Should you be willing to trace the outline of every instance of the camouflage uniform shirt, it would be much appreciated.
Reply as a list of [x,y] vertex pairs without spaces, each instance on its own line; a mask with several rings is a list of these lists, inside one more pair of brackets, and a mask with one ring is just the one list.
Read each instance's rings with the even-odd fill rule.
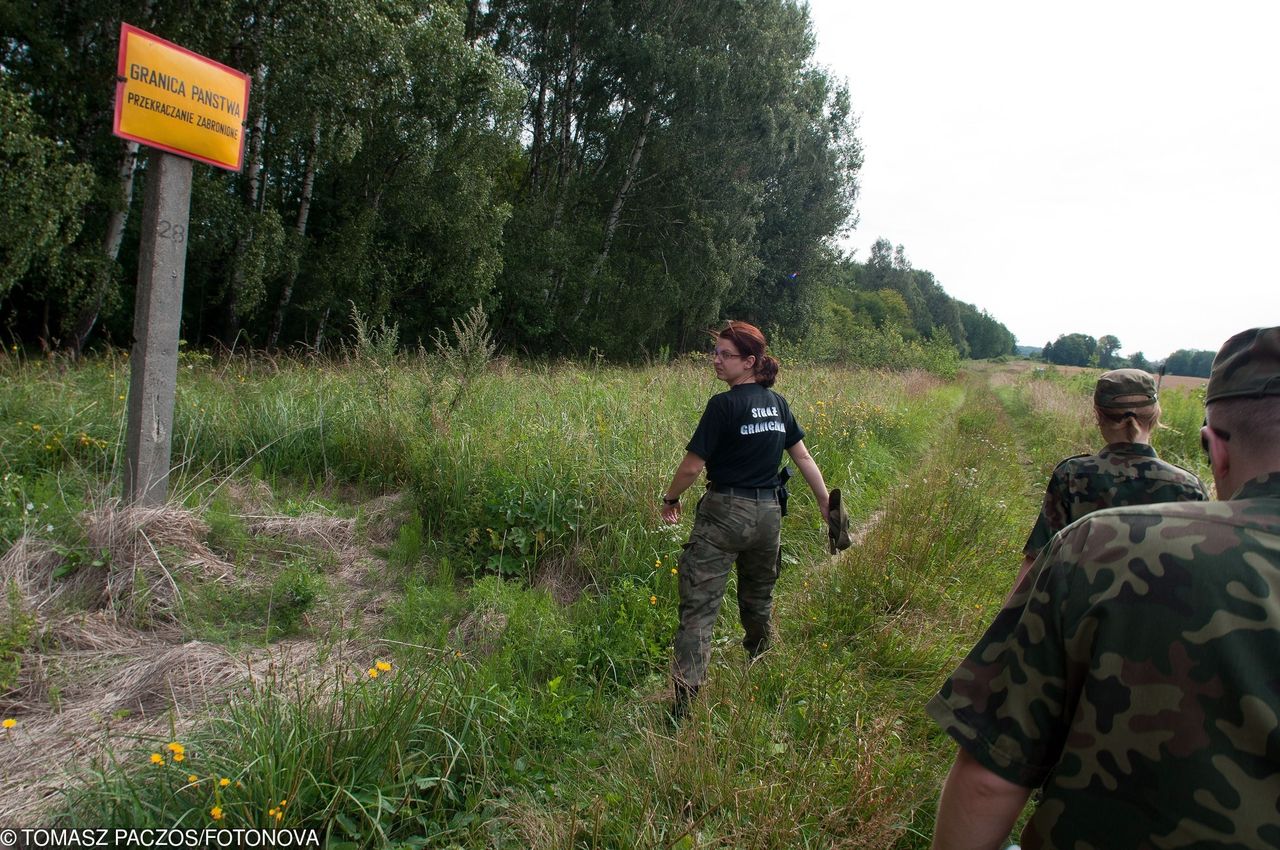
[[1231,500],[1118,508],[1094,513],[1058,534],[987,631],[928,706],[929,715],[977,761],[1002,778],[1031,789],[1043,784],[1043,798],[1022,835],[1023,850],[1109,848],[1280,848],[1280,506],[1280,470],[1248,482]]
[[1040,513],[1023,550],[1025,554],[1034,557],[1045,547],[1056,533],[1071,523],[1092,512],[1103,508],[1180,501],[1205,501],[1209,497],[1203,483],[1193,473],[1159,459],[1151,446],[1137,443],[1112,443],[1095,455],[1080,455],[1062,461],[1054,470],[1047,487]]

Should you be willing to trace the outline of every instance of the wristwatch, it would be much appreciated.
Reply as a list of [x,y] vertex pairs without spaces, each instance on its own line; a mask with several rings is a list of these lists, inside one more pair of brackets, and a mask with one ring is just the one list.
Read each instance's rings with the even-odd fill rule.
[[679,497],[672,499],[674,498],[669,498],[664,494],[662,497],[662,502],[667,506],[674,506],[679,505],[680,501]]

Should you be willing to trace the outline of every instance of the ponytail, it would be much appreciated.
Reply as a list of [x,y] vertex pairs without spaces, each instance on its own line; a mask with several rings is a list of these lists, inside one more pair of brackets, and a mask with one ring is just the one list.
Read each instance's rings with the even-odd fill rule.
[[757,358],[753,372],[757,383],[765,388],[771,388],[775,383],[779,370],[780,364],[778,360],[770,355],[766,354]]
[[1124,410],[1103,408],[1095,406],[1096,417],[1100,428],[1113,429],[1123,429],[1123,435],[1126,442],[1135,442],[1145,433],[1149,436],[1151,432],[1160,426],[1161,409],[1158,402],[1141,408]]

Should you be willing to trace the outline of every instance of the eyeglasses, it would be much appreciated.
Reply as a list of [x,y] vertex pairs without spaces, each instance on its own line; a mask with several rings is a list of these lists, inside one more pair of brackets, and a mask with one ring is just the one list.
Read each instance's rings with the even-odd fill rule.
[[750,355],[737,354],[724,350],[718,349],[708,353],[708,358],[714,360],[719,359],[742,358]]
[[1207,457],[1209,457],[1209,449],[1207,431],[1211,431],[1220,439],[1228,442],[1231,438],[1231,433],[1221,429],[1208,426],[1206,417],[1200,434],[1202,449]]

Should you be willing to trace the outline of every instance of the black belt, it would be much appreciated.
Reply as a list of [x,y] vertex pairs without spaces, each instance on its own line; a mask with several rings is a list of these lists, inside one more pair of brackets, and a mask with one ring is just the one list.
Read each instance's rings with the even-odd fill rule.
[[712,492],[760,501],[778,501],[778,488],[774,487],[764,488],[749,488],[715,484],[709,484],[708,489]]

